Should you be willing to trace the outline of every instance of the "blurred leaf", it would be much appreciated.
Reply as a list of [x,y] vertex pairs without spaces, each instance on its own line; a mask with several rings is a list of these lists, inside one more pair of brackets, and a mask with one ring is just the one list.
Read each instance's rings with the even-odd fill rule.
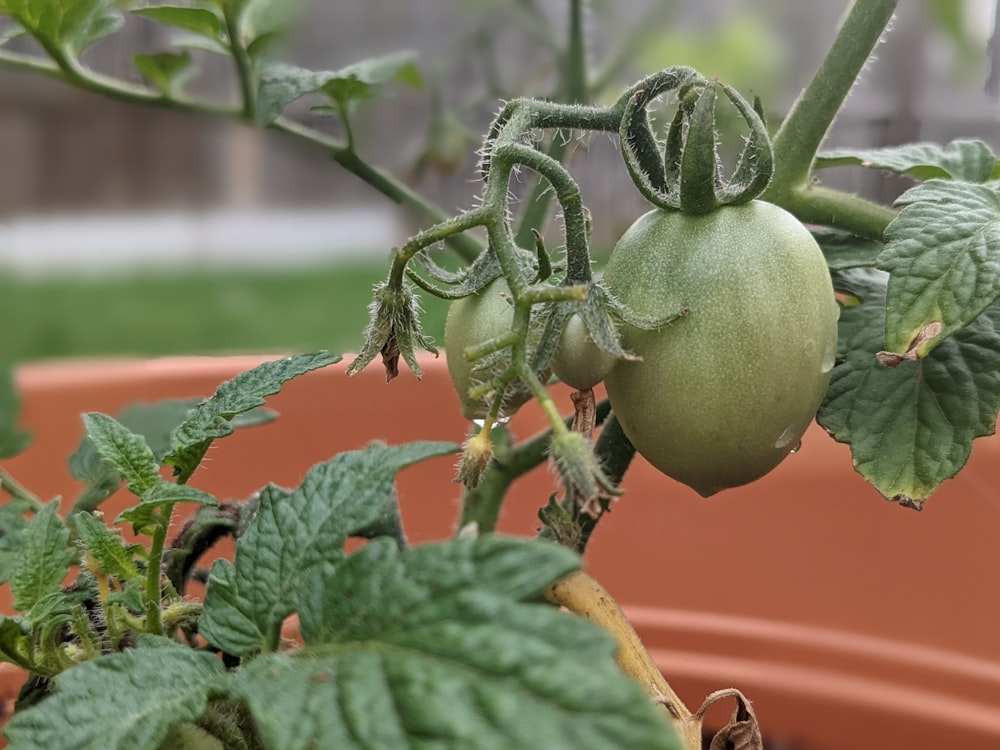
[[849,165],[862,166],[907,176],[919,180],[928,180],[936,178],[959,180],[976,183],[981,183],[996,177],[997,160],[990,147],[982,141],[958,139],[943,147],[933,143],[918,143],[874,149],[839,149],[821,152],[813,164],[816,169]]
[[133,62],[138,71],[166,96],[170,97],[179,93],[197,71],[191,66],[192,60],[190,53],[186,51],[179,53],[138,54],[134,57]]
[[313,71],[286,64],[276,63],[265,65],[261,71],[257,110],[257,118],[263,125],[274,121],[289,103],[307,94],[320,92],[325,94],[333,100],[337,107],[336,112],[342,116],[349,114],[358,101],[375,97],[383,83],[393,80],[417,87],[422,81],[415,65],[413,52],[399,52],[382,57],[369,59],[346,67],[337,71]]
[[946,338],[972,322],[1000,296],[1000,194],[984,185],[941,180],[931,180],[904,193],[895,204],[903,208],[885,230],[886,247],[878,257],[878,267],[890,272],[887,302],[885,349],[901,356],[913,348],[917,356],[923,356]]
[[0,459],[10,458],[17,455],[27,448],[31,441],[31,434],[18,428],[18,422],[20,410],[20,400],[17,393],[12,370],[8,367],[0,365]]
[[19,556],[23,535],[30,523],[25,514],[31,510],[31,506],[27,501],[12,499],[0,505],[0,584],[7,582]]
[[824,227],[810,229],[820,247],[831,271],[845,270],[858,267],[875,267],[876,258],[884,247],[883,243],[876,240],[859,237],[843,230]]
[[123,17],[114,0],[5,0],[8,13],[30,33],[42,41],[44,46],[60,50],[75,56],[99,39],[118,30],[123,25]]
[[225,41],[226,37],[225,21],[219,12],[209,7],[198,7],[167,5],[154,6],[135,8],[131,12],[151,19],[161,24],[177,27],[220,43]]
[[1000,407],[1000,305],[994,304],[981,316],[920,359],[903,361],[893,368],[880,363],[877,356],[882,346],[885,309],[885,273],[858,269],[835,276],[835,288],[861,300],[861,304],[841,310],[838,361],[818,417],[818,422],[840,442],[850,443],[855,469],[887,498],[918,509],[942,482],[956,474],[968,460],[974,438],[993,433]]

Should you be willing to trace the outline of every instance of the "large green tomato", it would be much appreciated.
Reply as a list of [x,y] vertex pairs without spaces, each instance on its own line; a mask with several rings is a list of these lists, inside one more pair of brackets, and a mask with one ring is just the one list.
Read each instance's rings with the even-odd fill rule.
[[811,235],[791,214],[769,203],[756,201],[695,216],[657,209],[641,217],[622,236],[611,255],[604,276],[605,287],[638,316],[662,320],[686,308],[684,316],[658,330],[646,331],[624,324],[621,330],[623,348],[641,357],[641,361],[619,361],[605,380],[609,399],[623,429],[640,454],[661,471],[707,496],[726,488],[748,483],[766,474],[798,446],[800,438],[815,415],[828,384],[836,355],[838,309],[824,257]]

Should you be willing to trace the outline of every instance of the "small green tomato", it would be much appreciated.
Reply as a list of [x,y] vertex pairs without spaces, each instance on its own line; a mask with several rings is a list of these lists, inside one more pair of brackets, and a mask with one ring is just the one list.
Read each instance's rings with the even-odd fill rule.
[[592,388],[605,379],[617,360],[599,348],[592,339],[580,314],[573,314],[568,320],[561,336],[558,347],[551,361],[552,371],[561,381],[578,390],[584,391]]
[[[460,398],[462,415],[471,420],[486,418],[490,405],[488,398],[476,399],[469,396],[470,388],[502,374],[510,357],[491,355],[474,363],[465,358],[465,350],[511,332],[514,310],[510,300],[509,288],[504,278],[499,278],[474,294],[451,302],[446,320],[444,340],[447,364],[453,385]],[[511,386],[508,390],[500,416],[511,416],[530,396],[526,389]]]

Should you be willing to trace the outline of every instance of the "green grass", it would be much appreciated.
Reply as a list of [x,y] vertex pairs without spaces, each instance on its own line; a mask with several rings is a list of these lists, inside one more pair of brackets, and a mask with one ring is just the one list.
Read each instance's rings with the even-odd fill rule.
[[[338,352],[356,352],[360,346],[373,284],[386,276],[385,264],[367,264],[275,272],[175,272],[102,279],[43,278],[31,280],[0,276],[0,360],[20,361],[79,356],[201,354],[282,351],[308,351],[323,348]],[[426,332],[441,342],[447,302],[424,298]]]

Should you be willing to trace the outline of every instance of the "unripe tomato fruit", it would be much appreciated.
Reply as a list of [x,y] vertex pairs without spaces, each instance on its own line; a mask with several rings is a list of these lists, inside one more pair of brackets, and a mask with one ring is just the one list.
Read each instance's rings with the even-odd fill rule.
[[558,347],[552,358],[551,365],[553,373],[566,384],[580,391],[591,389],[604,379],[616,362],[616,358],[601,350],[592,339],[581,316],[575,313],[569,317],[561,336]]
[[839,310],[823,255],[809,232],[792,215],[769,203],[754,201],[695,216],[657,209],[639,218],[620,239],[610,257],[604,276],[605,287],[638,316],[661,320],[686,308],[687,314],[659,330],[645,331],[624,324],[621,329],[623,349],[641,357],[641,361],[618,361],[605,381],[612,408],[636,450],[658,469],[706,496],[762,477],[794,450],[817,410],[828,384],[835,359]]
[[[514,309],[510,301],[509,287],[502,276],[474,294],[456,300],[451,303],[446,320],[444,338],[447,364],[452,381],[461,401],[462,414],[468,419],[482,419],[488,414],[489,404],[486,400],[472,398],[468,395],[471,387],[502,373],[491,371],[489,359],[472,363],[465,358],[464,353],[466,349],[510,332],[513,321]],[[524,389],[517,389],[512,393],[510,389],[501,415],[510,416],[530,397]]]

